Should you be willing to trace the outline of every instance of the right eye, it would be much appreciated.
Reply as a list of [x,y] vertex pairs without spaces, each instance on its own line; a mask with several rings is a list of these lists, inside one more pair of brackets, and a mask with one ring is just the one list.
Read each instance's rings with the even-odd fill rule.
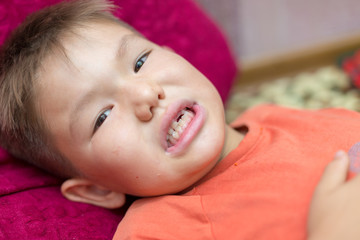
[[134,70],[135,73],[137,73],[145,63],[148,57],[151,52],[150,50],[149,52],[147,52],[140,56],[141,57],[137,59],[135,63]]
[[109,110],[106,110],[100,114],[96,120],[94,128],[94,132],[96,132],[96,131],[103,123],[106,119],[110,113],[111,109],[107,109]]

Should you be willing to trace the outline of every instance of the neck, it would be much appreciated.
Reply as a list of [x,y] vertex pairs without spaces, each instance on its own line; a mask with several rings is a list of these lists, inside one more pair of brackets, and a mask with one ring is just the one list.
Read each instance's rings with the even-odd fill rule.
[[[217,163],[218,163],[224,158],[233,150],[238,146],[245,136],[247,132],[247,128],[240,128],[238,131],[234,129],[227,125],[225,127],[225,140],[223,148],[219,159]],[[182,191],[178,194],[182,194],[187,192],[192,189],[196,185],[200,184],[201,182],[206,180],[206,176],[205,176],[193,185]]]
[[245,136],[247,131],[238,131],[234,129],[227,125],[226,124],[225,131],[225,140],[223,149],[221,155],[219,162],[220,161],[224,158],[233,150],[238,146]]

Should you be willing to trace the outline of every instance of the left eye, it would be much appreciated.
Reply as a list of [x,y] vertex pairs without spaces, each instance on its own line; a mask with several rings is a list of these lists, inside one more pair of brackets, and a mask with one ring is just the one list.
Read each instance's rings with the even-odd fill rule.
[[135,73],[137,73],[145,63],[150,53],[151,52],[148,52],[144,54],[140,56],[141,57],[137,59],[135,63],[134,70]]
[[105,111],[100,114],[96,120],[94,128],[94,132],[96,132],[97,129],[100,128],[100,127],[106,119],[110,113],[111,109],[109,109]]

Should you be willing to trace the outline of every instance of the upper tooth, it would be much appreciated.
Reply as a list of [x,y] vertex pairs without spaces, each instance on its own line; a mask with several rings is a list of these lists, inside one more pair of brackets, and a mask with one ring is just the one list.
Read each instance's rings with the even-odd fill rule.
[[188,114],[183,117],[183,121],[186,122],[190,120],[191,118]]
[[176,127],[175,131],[179,132],[183,129],[182,128],[180,125]]
[[184,126],[185,122],[183,118],[179,120],[178,123],[179,126]]

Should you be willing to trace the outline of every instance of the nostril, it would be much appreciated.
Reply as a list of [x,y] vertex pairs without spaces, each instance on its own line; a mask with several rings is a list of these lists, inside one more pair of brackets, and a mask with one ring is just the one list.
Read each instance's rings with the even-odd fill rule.
[[163,91],[161,91],[158,95],[158,99],[164,99],[165,97],[165,95]]
[[158,93],[157,94],[158,99],[164,99],[165,97],[165,93],[162,87],[158,85],[154,88],[154,92]]

